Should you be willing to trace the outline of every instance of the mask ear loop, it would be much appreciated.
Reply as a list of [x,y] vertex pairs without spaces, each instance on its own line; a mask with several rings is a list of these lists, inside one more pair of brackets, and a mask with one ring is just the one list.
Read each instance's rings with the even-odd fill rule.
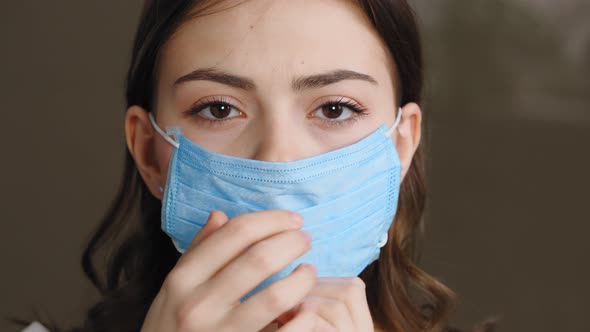
[[[390,137],[398,126],[401,121],[402,113],[402,109],[403,108],[399,107],[395,122],[392,126],[385,134],[386,137]],[[382,235],[382,236],[380,240],[377,244],[377,248],[381,248],[385,246],[388,240],[388,234],[387,232]],[[380,254],[377,254],[375,260],[378,259],[379,255]]]
[[[152,112],[148,112],[148,116],[153,127],[165,140],[176,148],[179,148],[179,143],[175,141],[166,133],[158,126],[153,116]],[[186,250],[181,249],[178,243],[173,239],[171,239],[172,242],[177,251],[179,251],[182,255]],[[180,127],[170,127],[166,129],[170,133],[176,134],[180,131]],[[163,194],[164,190],[160,185],[159,190]]]
[[[179,148],[179,143],[175,141],[157,125],[153,116],[152,112],[148,112],[148,116],[152,125],[154,128],[165,140],[176,148]],[[178,127],[173,127],[171,131],[173,132],[177,132],[178,131]]]
[[402,114],[402,109],[403,108],[399,107],[397,116],[395,121],[391,128],[385,133],[386,138],[387,137],[391,137],[392,134],[399,124],[401,120]]

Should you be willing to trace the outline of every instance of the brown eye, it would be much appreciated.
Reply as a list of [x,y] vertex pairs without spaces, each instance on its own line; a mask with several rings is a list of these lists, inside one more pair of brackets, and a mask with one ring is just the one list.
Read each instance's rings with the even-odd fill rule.
[[222,119],[226,117],[230,114],[231,110],[231,106],[223,104],[214,104],[209,107],[210,112],[212,116],[218,119]]
[[243,113],[237,110],[236,108],[229,104],[215,102],[217,103],[209,103],[201,107],[196,109],[192,113],[200,117],[204,118],[208,120],[215,121],[228,120],[242,115]]
[[330,119],[335,119],[341,116],[343,112],[343,106],[341,105],[327,105],[322,107],[322,114],[325,118]]
[[353,117],[355,113],[359,113],[362,111],[358,111],[351,106],[341,103],[337,104],[325,104],[318,108],[313,112],[313,116],[322,120],[327,121],[338,122],[347,120]]

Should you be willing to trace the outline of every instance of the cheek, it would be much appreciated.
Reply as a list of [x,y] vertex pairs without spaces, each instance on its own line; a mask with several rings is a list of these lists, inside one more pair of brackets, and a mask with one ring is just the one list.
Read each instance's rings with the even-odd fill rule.
[[162,186],[166,185],[167,176],[168,172],[170,158],[174,149],[171,145],[166,142],[162,142],[159,139],[155,146],[155,153],[156,161],[159,167],[160,171],[161,182]]

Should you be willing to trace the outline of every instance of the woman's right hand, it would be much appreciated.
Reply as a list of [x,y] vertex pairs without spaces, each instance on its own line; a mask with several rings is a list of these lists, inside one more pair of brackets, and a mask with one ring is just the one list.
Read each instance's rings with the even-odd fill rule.
[[[299,230],[303,223],[301,215],[283,210],[270,210],[239,215],[229,220],[223,212],[213,211],[209,216],[207,223],[196,235],[190,245],[166,278],[147,314],[141,332],[180,331],[186,332],[233,331],[259,331],[285,312],[296,306],[313,288],[316,278],[316,272],[313,266],[301,265],[289,275],[257,293],[241,304],[240,299],[266,279],[309,250],[311,241],[309,235]],[[311,330],[312,319],[300,319],[279,329],[283,332]]]

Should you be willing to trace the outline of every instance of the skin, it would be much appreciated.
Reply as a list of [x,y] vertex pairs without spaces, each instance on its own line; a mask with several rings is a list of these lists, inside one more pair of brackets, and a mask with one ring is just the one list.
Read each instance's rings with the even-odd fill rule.
[[[187,137],[210,151],[245,158],[281,162],[307,158],[351,144],[365,137],[383,124],[392,125],[396,116],[395,66],[386,48],[358,8],[348,1],[324,0],[251,0],[189,21],[165,44],[160,61],[157,91],[156,120],[160,127],[180,126]],[[314,267],[303,265],[286,278],[272,285],[243,303],[238,300],[259,283],[309,250],[310,236],[299,230],[303,222],[289,211],[273,210],[246,214],[229,219],[221,211],[213,211],[205,228],[196,236],[188,249],[168,276],[147,315],[142,331],[335,331],[358,332],[375,331],[365,296],[365,286],[359,278],[316,278]],[[125,125],[127,144],[143,179],[154,196],[163,199],[158,187],[165,186],[172,146],[156,133],[149,120],[147,110],[132,105],[127,111]],[[392,137],[402,163],[402,180],[406,174],[421,137],[421,111],[417,103],[404,104],[402,121]],[[296,78],[330,72],[334,70],[354,71],[372,77],[375,82],[357,79],[347,79],[319,87],[294,90],[292,84]],[[181,77],[201,67],[249,79],[254,87],[246,89],[208,80],[197,80],[174,84]],[[323,103],[350,100],[364,108],[365,116],[356,116],[346,105],[333,113]],[[184,114],[200,101],[210,101],[221,97],[227,103],[224,114],[218,106],[205,107],[193,115]],[[225,121],[219,121],[214,114],[225,116]]]

